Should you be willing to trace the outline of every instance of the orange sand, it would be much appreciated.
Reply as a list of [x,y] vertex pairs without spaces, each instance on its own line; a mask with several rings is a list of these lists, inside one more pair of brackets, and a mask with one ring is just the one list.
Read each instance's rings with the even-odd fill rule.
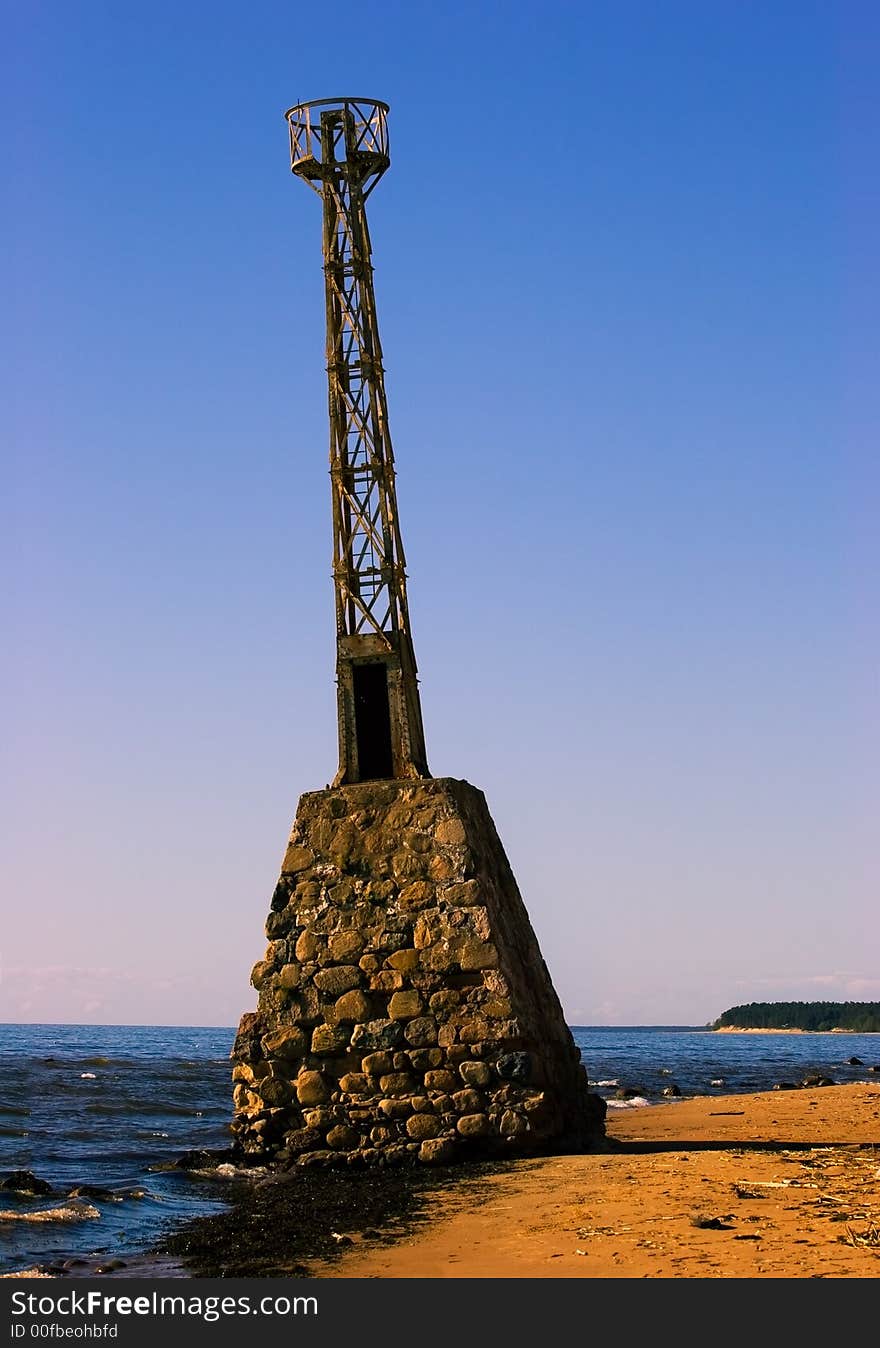
[[427,1220],[412,1234],[391,1245],[357,1239],[339,1262],[311,1264],[312,1276],[335,1278],[633,1278],[876,1277],[880,1272],[880,1085],[856,1085],[691,1100],[638,1109],[609,1110],[608,1133],[616,1144],[606,1153],[512,1161],[502,1172],[465,1177],[427,1199]]

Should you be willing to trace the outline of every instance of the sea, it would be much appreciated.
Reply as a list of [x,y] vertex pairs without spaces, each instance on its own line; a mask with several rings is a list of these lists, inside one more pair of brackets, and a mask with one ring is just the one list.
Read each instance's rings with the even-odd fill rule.
[[[72,1258],[125,1260],[153,1247],[164,1234],[187,1219],[227,1207],[232,1166],[219,1172],[175,1169],[170,1164],[188,1150],[224,1148],[230,1143],[232,1028],[0,1024],[0,1182],[13,1171],[27,1169],[52,1185],[51,1195],[27,1196],[0,1188],[0,1274]],[[838,1083],[879,1080],[880,1040],[875,1034],[719,1034],[702,1027],[576,1027],[572,1028],[593,1089],[607,1100],[609,1111],[662,1103],[673,1109],[682,1098],[762,1091],[817,1071]],[[71,1189],[93,1185],[103,1193],[70,1200]]]

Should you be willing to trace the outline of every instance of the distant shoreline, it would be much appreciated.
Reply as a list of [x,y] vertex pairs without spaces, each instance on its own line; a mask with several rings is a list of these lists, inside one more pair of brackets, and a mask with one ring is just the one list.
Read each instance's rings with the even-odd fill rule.
[[807,1030],[800,1028],[720,1026],[711,1032],[721,1034],[788,1034],[792,1035],[815,1034],[859,1034],[878,1034],[880,1031],[860,1031],[852,1030],[842,1027],[836,1027],[829,1030]]

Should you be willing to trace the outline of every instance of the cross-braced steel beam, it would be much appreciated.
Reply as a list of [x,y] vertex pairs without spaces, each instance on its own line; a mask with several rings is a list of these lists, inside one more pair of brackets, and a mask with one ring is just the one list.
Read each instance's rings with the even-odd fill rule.
[[389,165],[386,104],[370,100],[342,98],[298,104],[285,114],[289,126],[292,172],[309,183],[322,198],[334,555],[333,568],[336,601],[339,768],[333,785],[376,778],[428,776],[415,660],[409,624],[404,555],[398,519],[394,467],[372,276],[371,247],[364,204],[368,195]]

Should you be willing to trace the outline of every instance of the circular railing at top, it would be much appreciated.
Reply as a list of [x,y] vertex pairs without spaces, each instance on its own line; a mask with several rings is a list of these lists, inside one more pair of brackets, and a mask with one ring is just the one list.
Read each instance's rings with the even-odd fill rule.
[[289,127],[291,166],[293,172],[321,190],[318,180],[325,178],[329,165],[344,163],[358,168],[360,179],[371,178],[375,182],[390,164],[387,123],[388,105],[380,101],[358,98],[337,98],[310,101],[295,105],[286,111],[285,116]]

